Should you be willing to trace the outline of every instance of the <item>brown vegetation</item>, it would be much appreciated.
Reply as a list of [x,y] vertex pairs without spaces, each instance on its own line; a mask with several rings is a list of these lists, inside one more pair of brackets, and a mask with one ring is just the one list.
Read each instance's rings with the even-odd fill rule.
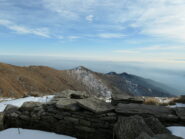
[[53,69],[48,67],[41,66],[37,66],[21,67],[0,63],[0,96],[5,97],[22,97],[30,95],[39,96],[37,95],[51,94],[62,91],[67,89],[78,90],[82,90],[82,87],[83,88],[81,84],[77,82],[74,82],[68,74],[66,74],[66,71],[62,71]]
[[177,102],[175,102],[176,98],[165,98],[151,97],[145,97],[144,102],[144,104],[151,105],[157,105],[164,106],[173,105]]

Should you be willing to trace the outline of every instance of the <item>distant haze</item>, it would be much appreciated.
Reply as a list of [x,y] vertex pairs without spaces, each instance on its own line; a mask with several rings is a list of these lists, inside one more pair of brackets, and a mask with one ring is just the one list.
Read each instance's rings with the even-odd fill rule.
[[21,66],[38,65],[48,66],[61,70],[74,68],[80,66],[84,66],[94,71],[99,72],[105,73],[113,71],[120,73],[125,72],[132,74],[133,74],[154,80],[165,84],[178,90],[178,92],[174,92],[174,94],[179,95],[185,95],[185,67],[184,65],[176,64],[173,63],[172,65],[168,64],[160,63],[153,63],[131,62],[118,62],[100,61],[80,60],[81,59],[75,60],[67,58],[52,57],[26,56],[13,56],[1,55],[0,58],[0,62]]

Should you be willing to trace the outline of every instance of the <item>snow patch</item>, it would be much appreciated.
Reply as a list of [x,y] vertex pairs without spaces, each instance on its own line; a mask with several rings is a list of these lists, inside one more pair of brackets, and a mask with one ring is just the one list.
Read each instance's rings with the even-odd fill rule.
[[171,126],[166,128],[169,130],[170,130],[173,135],[181,137],[185,139],[185,127],[181,126]]
[[11,128],[0,132],[0,137],[3,139],[75,139],[75,138],[67,136],[57,134],[53,133],[47,132],[36,130],[20,129],[19,130],[16,128]]
[[55,96],[53,95],[48,95],[50,96],[36,97],[31,97],[33,96],[17,99],[11,99],[13,98],[3,100],[2,98],[1,98],[3,102],[0,102],[0,112],[3,112],[7,105],[9,104],[19,107],[25,102],[31,101],[35,102],[39,102],[44,103],[48,102]]
[[91,92],[96,93],[99,97],[103,96],[106,100],[109,100],[111,97],[112,92],[101,80],[96,78],[94,74],[87,70],[82,67],[79,67],[73,70],[69,71],[68,72],[69,76],[70,75],[77,80],[81,82],[82,82],[83,85],[87,86],[88,91]]
[[168,106],[171,108],[181,107],[185,107],[185,104],[180,103],[176,103],[175,105]]

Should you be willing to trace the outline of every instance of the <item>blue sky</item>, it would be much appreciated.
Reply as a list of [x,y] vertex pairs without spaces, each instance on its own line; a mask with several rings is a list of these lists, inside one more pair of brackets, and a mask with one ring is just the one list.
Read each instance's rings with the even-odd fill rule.
[[160,62],[185,64],[185,1],[183,0],[0,0],[0,55],[15,55],[44,56],[65,57],[74,59],[108,61],[122,61],[145,62]]

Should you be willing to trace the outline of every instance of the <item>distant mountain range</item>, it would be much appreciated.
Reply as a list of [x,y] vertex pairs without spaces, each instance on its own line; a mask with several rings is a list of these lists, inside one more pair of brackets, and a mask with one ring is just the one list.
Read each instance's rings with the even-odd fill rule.
[[176,90],[160,83],[153,81],[149,79],[145,79],[141,77],[125,73],[119,74],[112,72],[105,74],[92,71],[86,68],[81,66],[74,69],[68,70],[57,70],[49,67],[43,66],[36,66],[22,67],[10,65],[8,64],[0,63],[0,96],[7,97],[21,97],[29,95],[39,95],[52,94],[60,92],[69,89],[74,90],[85,91],[91,95],[103,98],[111,98],[111,94],[123,94],[126,96],[157,96],[164,97],[172,96],[173,92]]

